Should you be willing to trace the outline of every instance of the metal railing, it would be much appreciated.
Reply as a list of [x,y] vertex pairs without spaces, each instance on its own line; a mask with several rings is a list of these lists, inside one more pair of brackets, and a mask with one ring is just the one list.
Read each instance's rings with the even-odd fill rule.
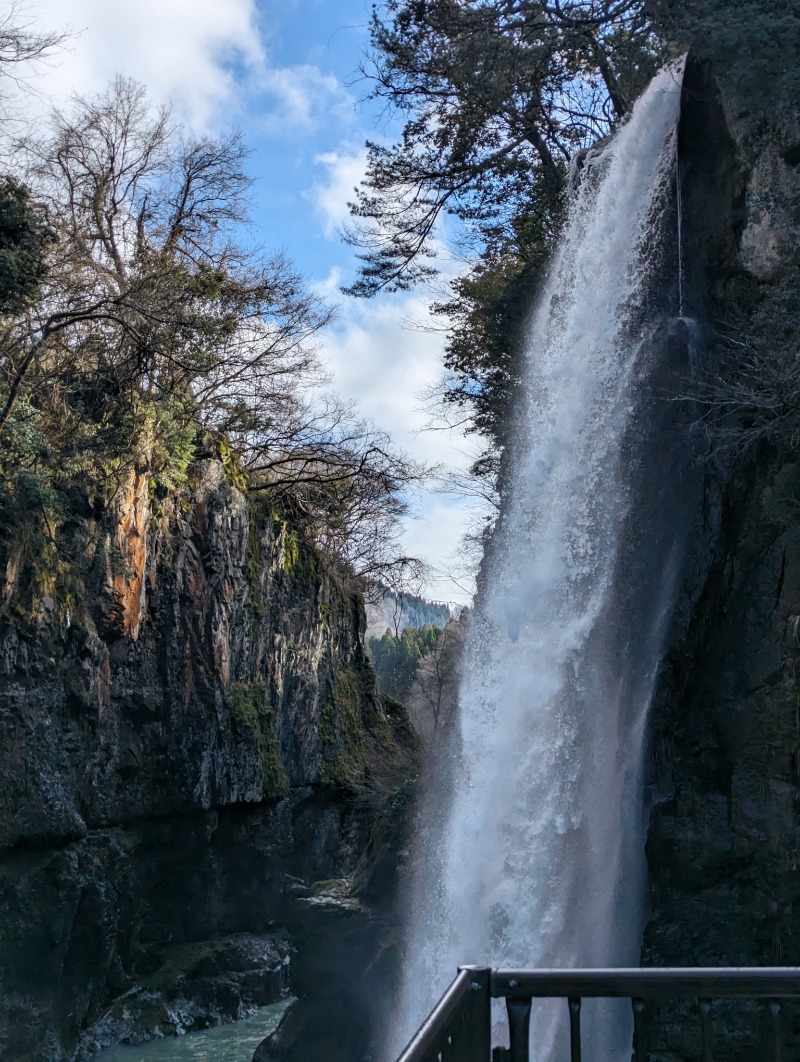
[[[764,1001],[769,1025],[768,1046],[773,1062],[789,1062],[784,1053],[781,1000],[800,997],[800,968],[656,968],[561,970],[495,970],[479,967],[461,967],[453,983],[400,1056],[397,1062],[528,1062],[532,1000],[536,998],[564,998],[568,1005],[571,1062],[581,1062],[581,1012],[583,998],[628,998],[633,1012],[633,1060],[646,1062],[644,1022],[647,1003],[671,1000],[693,1000],[698,1004],[700,1021],[699,1062],[714,1062],[712,1001],[733,998]],[[508,1018],[509,1048],[491,1046],[491,998],[505,998]]]

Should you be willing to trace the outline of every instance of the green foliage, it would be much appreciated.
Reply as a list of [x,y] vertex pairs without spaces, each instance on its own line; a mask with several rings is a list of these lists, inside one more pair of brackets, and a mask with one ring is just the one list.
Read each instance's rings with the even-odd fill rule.
[[397,638],[388,628],[380,638],[369,638],[368,647],[381,690],[387,695],[404,704],[414,680],[420,660],[434,649],[441,635],[442,629],[434,624],[416,628],[406,627]]
[[220,436],[218,440],[219,454],[228,482],[237,489],[246,494],[248,487],[247,477],[241,466],[239,456],[231,446],[225,436]]
[[262,777],[262,794],[265,799],[276,800],[285,795],[289,788],[289,779],[282,761],[279,739],[277,735],[275,715],[268,705],[266,686],[262,680],[249,683],[234,683],[228,693],[228,706],[235,725],[243,736],[255,741],[259,755]]
[[525,235],[496,247],[479,261],[471,272],[452,283],[453,296],[447,301],[434,305],[433,312],[446,317],[451,323],[444,358],[445,373],[440,388],[440,396],[445,405],[456,409],[458,419],[467,419],[467,430],[480,434],[486,441],[486,449],[473,466],[475,475],[492,477],[496,474],[508,427],[507,413],[519,383],[521,328],[531,300],[550,254],[560,219],[562,204],[560,197],[554,197],[545,216],[519,218],[518,231]]
[[26,405],[17,409],[7,426],[0,455],[0,572],[5,573],[5,581],[3,610],[12,610],[19,620],[33,622],[46,602],[59,613],[71,610],[79,596],[78,582],[69,557],[58,540],[60,527],[69,516],[70,492],[74,470],[64,456],[53,451],[46,433],[41,430],[41,416],[36,409]]
[[41,210],[35,207],[26,188],[10,177],[0,178],[0,315],[19,312],[36,301],[40,294],[40,289],[47,272],[46,254],[55,237]]
[[359,794],[362,799],[376,799],[382,803],[389,794],[415,777],[419,766],[419,743],[406,711],[402,705],[376,695],[374,675],[367,662],[338,669],[335,674],[329,699],[321,706],[319,728],[322,745],[321,781]]
[[653,32],[645,3],[608,0],[590,6],[581,2],[496,4],[483,0],[386,0],[382,11],[374,10],[370,28],[373,51],[368,72],[375,96],[405,121],[402,133],[395,145],[368,143],[368,172],[351,210],[358,222],[350,241],[364,248],[362,274],[349,291],[367,297],[382,289],[404,289],[434,273],[432,239],[437,221],[446,213],[460,219],[468,242],[482,251],[512,239],[519,220],[536,204],[544,214],[563,186],[567,163],[574,153],[610,131],[662,60],[667,50]]
[[283,524],[283,547],[284,569],[288,574],[297,569],[300,558],[300,548],[297,535]]

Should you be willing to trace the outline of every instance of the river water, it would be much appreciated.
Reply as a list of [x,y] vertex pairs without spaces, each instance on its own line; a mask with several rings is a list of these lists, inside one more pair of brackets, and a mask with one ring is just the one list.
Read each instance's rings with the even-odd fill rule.
[[168,1037],[137,1046],[120,1046],[105,1050],[96,1056],[98,1062],[252,1062],[253,1053],[261,1042],[276,1029],[287,1006],[285,1001],[257,1009],[254,1014],[236,1022],[186,1034],[181,1037]]

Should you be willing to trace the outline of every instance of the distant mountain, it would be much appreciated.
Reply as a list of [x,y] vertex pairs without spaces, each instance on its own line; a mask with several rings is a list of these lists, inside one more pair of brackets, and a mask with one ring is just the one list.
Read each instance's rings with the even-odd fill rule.
[[367,622],[367,636],[380,637],[386,629],[398,633],[409,627],[416,628],[432,625],[443,628],[453,616],[458,614],[461,607],[444,602],[431,601],[419,596],[408,594],[399,595],[387,590],[384,596],[376,602],[366,604]]

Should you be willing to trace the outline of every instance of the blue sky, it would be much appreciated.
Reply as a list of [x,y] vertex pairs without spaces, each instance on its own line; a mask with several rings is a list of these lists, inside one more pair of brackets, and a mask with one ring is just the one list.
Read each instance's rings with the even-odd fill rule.
[[[220,133],[238,126],[252,152],[248,167],[254,179],[252,239],[267,250],[283,249],[316,290],[338,306],[338,321],[322,339],[321,355],[337,392],[358,402],[363,414],[391,433],[397,445],[420,459],[464,466],[471,444],[455,433],[430,432],[420,396],[440,375],[442,336],[407,328],[408,320],[426,321],[428,294],[420,292],[364,301],[343,297],[338,289],[355,277],[355,253],[339,238],[339,228],[347,218],[347,202],[363,173],[365,139],[392,136],[393,129],[375,103],[361,101],[367,89],[358,72],[366,49],[371,2],[362,0],[27,0],[26,11],[39,26],[73,30],[69,47],[40,72],[37,81],[43,98],[31,108],[65,100],[70,94],[98,92],[119,72],[145,83],[155,103],[171,102],[176,118],[194,129]],[[415,499],[415,516],[403,526],[404,549],[430,561],[435,573],[425,590],[436,599],[465,601],[471,588],[461,573],[456,584],[448,576],[467,517],[467,504],[434,493]]]
[[359,102],[365,89],[358,68],[368,44],[369,4],[361,0],[292,0],[284,5],[259,4],[259,18],[268,60],[280,72],[261,93],[256,88],[247,102],[246,136],[253,151],[250,170],[257,182],[257,221],[267,244],[284,246],[304,273],[316,277],[326,276],[333,267],[343,269],[343,278],[350,279],[353,269],[353,254],[339,239],[334,209],[345,204],[330,200],[330,216],[324,211],[324,191],[337,179],[340,192],[352,186],[345,184],[347,171],[356,179],[355,162],[347,169],[347,161],[359,157],[367,135],[375,135],[374,106]]

